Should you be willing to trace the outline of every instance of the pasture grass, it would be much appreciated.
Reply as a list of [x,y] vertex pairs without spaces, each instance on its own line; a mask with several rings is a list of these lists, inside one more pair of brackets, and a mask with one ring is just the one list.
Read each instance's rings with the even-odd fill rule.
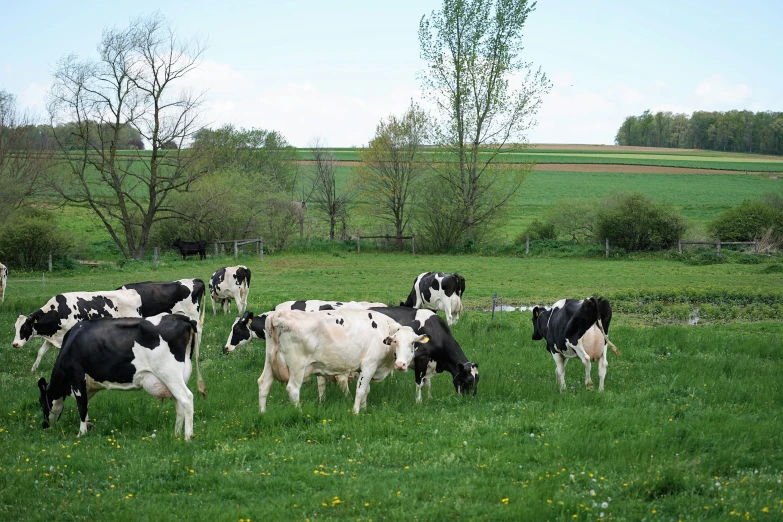
[[0,517],[6,520],[39,519],[192,520],[331,519],[656,520],[781,519],[783,507],[783,440],[780,436],[783,350],[781,322],[728,322],[703,326],[646,326],[620,312],[615,315],[610,334],[624,356],[611,356],[605,393],[584,390],[582,365],[573,361],[566,367],[567,392],[557,392],[553,362],[542,343],[531,341],[530,312],[504,313],[502,322],[479,310],[495,290],[519,304],[596,293],[647,302],[704,298],[715,302],[729,295],[780,301],[783,273],[764,273],[764,265],[686,265],[678,262],[631,260],[486,259],[460,256],[346,255],[271,255],[265,263],[242,259],[254,271],[249,309],[263,311],[279,301],[298,298],[374,299],[393,303],[405,297],[416,274],[431,267],[460,271],[467,278],[466,311],[452,331],[470,359],[481,364],[477,397],[457,397],[447,375],[434,378],[432,399],[415,405],[413,375],[396,374],[372,386],[366,414],[351,415],[351,404],[335,386],[328,386],[326,403],[318,405],[314,382],[303,386],[302,411],[292,408],[282,385],[273,385],[266,415],[257,414],[257,379],[263,367],[264,343],[257,341],[225,356],[222,352],[234,315],[207,315],[202,348],[202,368],[209,392],[207,400],[195,397],[195,440],[186,443],[173,437],[174,403],[159,403],[145,393],[101,392],[90,406],[96,429],[79,440],[76,404],[68,399],[61,421],[42,431],[36,379],[49,374],[56,356],[49,352],[36,375],[28,373],[40,341],[18,350],[10,349],[16,312],[28,313],[58,291],[112,288],[131,281],[206,277],[229,258],[181,262],[166,259],[156,271],[143,262],[49,278],[45,287],[12,273],[6,302],[0,310],[0,494]]

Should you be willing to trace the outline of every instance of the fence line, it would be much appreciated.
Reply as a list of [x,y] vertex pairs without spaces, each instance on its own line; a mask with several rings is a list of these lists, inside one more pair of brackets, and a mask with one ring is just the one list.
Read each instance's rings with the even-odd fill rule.
[[384,239],[384,248],[388,250],[388,243],[390,239],[399,241],[409,239],[411,240],[412,254],[415,255],[415,235],[405,236],[392,236],[387,234],[385,235],[374,235],[368,236],[356,235],[357,253],[360,253],[360,243],[362,239]]

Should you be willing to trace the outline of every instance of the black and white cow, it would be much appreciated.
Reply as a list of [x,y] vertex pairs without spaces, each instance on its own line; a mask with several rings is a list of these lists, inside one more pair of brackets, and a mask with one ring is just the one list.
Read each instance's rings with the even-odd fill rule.
[[268,393],[274,380],[287,382],[286,388],[293,404],[299,407],[300,387],[306,377],[312,373],[324,376],[335,376],[354,371],[360,372],[354,403],[353,412],[357,414],[365,408],[371,381],[380,381],[393,371],[406,371],[413,358],[416,343],[427,343],[427,335],[418,335],[410,327],[402,326],[389,317],[379,314],[373,319],[371,311],[354,309],[308,312],[295,310],[275,311],[267,315],[265,329],[268,334],[265,367],[259,379],[259,409],[261,413],[265,412]]
[[182,241],[178,238],[172,245],[178,249],[184,260],[190,255],[199,255],[199,259],[206,259],[206,240],[202,240],[190,242]]
[[579,358],[585,367],[585,383],[588,390],[593,388],[591,377],[591,361],[599,361],[599,391],[603,391],[607,365],[607,344],[619,357],[620,353],[607,337],[612,316],[612,311],[609,301],[603,298],[591,297],[583,300],[569,299],[562,299],[550,307],[535,307],[532,314],[533,328],[532,340],[546,340],[547,349],[552,355],[556,364],[556,376],[561,392],[566,389],[565,378],[565,366],[569,358]]
[[472,391],[475,396],[479,379],[478,364],[469,361],[462,349],[453,336],[449,327],[443,319],[431,310],[419,310],[401,306],[399,307],[376,307],[369,309],[373,314],[380,313],[390,317],[402,325],[411,327],[418,335],[425,335],[429,338],[428,342],[417,345],[414,360],[414,366],[417,391],[416,401],[421,403],[421,388],[426,385],[429,399],[431,397],[431,379],[435,373],[448,372],[452,375],[453,383],[457,393],[468,393]]
[[8,270],[6,266],[0,263],[0,302],[4,302],[5,291],[7,284],[7,280]]
[[201,302],[205,292],[205,285],[202,279],[183,279],[171,282],[144,282],[127,284],[117,290],[134,290],[140,295],[142,303],[141,310],[141,317],[149,317],[165,313],[181,313],[193,320],[198,320],[201,307]]
[[68,331],[81,321],[98,318],[115,317],[141,317],[142,300],[137,290],[119,290],[104,292],[74,292],[59,294],[50,299],[45,305],[28,315],[19,315],[15,325],[15,336],[12,346],[19,349],[32,337],[44,337],[44,342],[39,351],[31,372],[36,370],[46,352],[52,347],[61,348],[64,338]]
[[460,274],[446,274],[439,272],[428,272],[420,274],[415,280],[413,287],[406,301],[399,304],[403,306],[419,309],[439,310],[444,312],[449,325],[456,324],[463,309],[462,296],[465,290],[465,280]]
[[243,314],[247,308],[247,301],[251,279],[251,272],[246,266],[238,265],[240,266],[227,267],[221,268],[214,272],[210,280],[209,288],[213,311],[213,315],[216,314],[216,303],[220,303],[224,312],[229,313],[230,307],[230,303],[232,299],[236,302],[239,315]]
[[176,406],[175,434],[180,435],[184,423],[184,436],[187,441],[193,436],[193,395],[187,385],[192,370],[191,359],[195,355],[199,392],[206,398],[206,391],[199,367],[199,349],[201,329],[197,322],[181,314],[163,314],[146,318],[113,318],[84,321],[76,325],[69,331],[53,369],[49,384],[44,378],[39,379],[40,401],[44,417],[44,429],[60,418],[66,397],[75,397],[80,417],[79,436],[85,435],[88,428],[88,403],[99,390],[111,389],[127,391],[143,389],[159,399],[173,398]]

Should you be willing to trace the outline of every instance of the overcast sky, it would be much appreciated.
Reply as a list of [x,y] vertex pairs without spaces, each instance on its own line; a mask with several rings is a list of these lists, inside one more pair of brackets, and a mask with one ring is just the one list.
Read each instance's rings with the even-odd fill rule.
[[[380,117],[403,111],[411,100],[420,98],[417,72],[423,69],[416,35],[420,18],[440,6],[440,0],[350,1],[201,1],[61,2],[0,0],[0,88],[15,94],[20,105],[43,115],[43,104],[56,60],[69,52],[92,58],[103,28],[126,26],[131,18],[160,9],[182,36],[199,35],[209,44],[202,67],[188,79],[188,86],[207,90],[207,119],[213,126],[223,124],[279,130],[295,146],[306,146],[317,136],[331,146],[360,146],[368,142]],[[554,83],[538,117],[539,125],[527,136],[532,143],[584,143],[611,144],[624,117],[649,109],[690,113],[695,110],[783,110],[783,73],[780,36],[783,25],[783,6],[779,1],[613,0],[540,0],[525,26],[525,59],[542,68]]]

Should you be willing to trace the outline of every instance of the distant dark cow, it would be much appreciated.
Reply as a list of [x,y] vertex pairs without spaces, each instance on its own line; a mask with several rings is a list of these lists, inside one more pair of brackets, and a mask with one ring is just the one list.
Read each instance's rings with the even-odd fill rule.
[[471,391],[476,395],[479,378],[478,364],[469,361],[460,346],[452,335],[449,327],[443,319],[435,313],[429,310],[418,310],[402,306],[400,307],[373,307],[370,311],[387,315],[403,326],[410,326],[419,335],[427,335],[430,340],[426,343],[417,345],[414,358],[414,366],[417,391],[416,401],[421,403],[421,388],[426,385],[429,399],[431,397],[431,379],[434,374],[446,371],[452,375],[454,387],[458,393],[467,393]]
[[88,403],[99,390],[110,389],[127,391],[143,389],[159,399],[174,398],[176,406],[175,435],[180,435],[184,423],[184,436],[187,441],[193,436],[193,395],[187,385],[192,370],[191,359],[195,354],[199,392],[206,398],[206,390],[200,371],[199,361],[200,327],[197,322],[179,314],[163,314],[153,317],[141,318],[98,319],[79,323],[69,332],[53,369],[50,384],[42,377],[38,382],[45,429],[58,419],[62,412],[65,398],[72,394],[76,401],[80,417],[79,436],[85,435],[88,428]]
[[6,266],[0,263],[0,302],[4,302],[5,292],[6,287],[7,283],[7,278],[8,270]]
[[227,267],[218,269],[212,276],[209,284],[209,288],[213,311],[216,315],[216,303],[220,303],[222,308],[225,313],[229,313],[230,309],[230,303],[232,299],[236,302],[239,315],[243,314],[247,308],[247,300],[251,279],[251,271],[246,267],[241,265],[239,266]]
[[68,331],[81,321],[97,318],[112,317],[141,317],[142,299],[136,290],[119,290],[104,292],[74,292],[59,294],[50,299],[44,306],[26,316],[20,314],[15,325],[15,336],[12,346],[19,349],[32,337],[43,337],[45,340],[39,351],[31,372],[36,370],[46,352],[52,347],[60,348]]
[[165,313],[181,313],[193,320],[198,320],[201,307],[201,302],[205,292],[205,285],[202,279],[183,279],[171,282],[146,282],[134,283],[125,285],[117,290],[135,290],[140,295],[142,303],[141,312],[141,317],[149,317]]
[[461,298],[465,290],[465,280],[460,274],[446,274],[439,272],[427,272],[419,275],[414,282],[413,287],[406,301],[399,305],[419,309],[439,310],[445,313],[449,325],[456,324],[463,307]]
[[177,239],[171,246],[178,248],[184,260],[190,255],[199,255],[200,259],[206,259],[206,240],[202,240],[191,242],[187,242]]
[[578,357],[585,367],[585,383],[588,390],[593,388],[591,377],[591,361],[599,361],[599,391],[603,391],[607,365],[607,344],[619,356],[621,352],[607,339],[612,313],[609,301],[603,298],[591,297],[583,300],[567,299],[560,300],[550,307],[534,307],[532,316],[533,326],[532,340],[546,339],[547,348],[556,362],[556,377],[562,393],[566,388],[565,379],[565,366],[568,359]]

